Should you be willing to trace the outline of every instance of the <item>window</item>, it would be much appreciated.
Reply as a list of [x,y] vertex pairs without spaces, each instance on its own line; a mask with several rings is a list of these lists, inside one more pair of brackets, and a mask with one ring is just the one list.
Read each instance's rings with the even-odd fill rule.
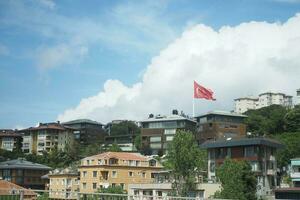
[[112,187],[115,187],[116,185],[116,183],[112,183]]
[[87,171],[83,171],[83,177],[86,177],[87,175]]
[[112,171],[112,178],[116,178],[117,176],[117,171]]
[[125,186],[125,184],[124,183],[120,183],[120,185],[122,188],[123,190]]
[[160,136],[156,136],[154,137],[150,137],[150,142],[161,142],[161,137]]
[[215,164],[216,163],[212,162],[210,164],[210,172],[213,172],[211,173],[215,172]]
[[149,161],[149,166],[156,166],[156,160],[153,159]]
[[145,178],[146,178],[146,172],[142,172],[142,177]]
[[160,149],[161,147],[161,143],[150,143],[150,148],[156,149]]
[[261,171],[260,170],[260,166],[258,161],[251,161],[250,164],[253,172]]
[[172,141],[174,137],[175,136],[166,136],[166,141]]
[[93,183],[92,187],[94,188],[92,189],[97,189],[97,183]]
[[86,189],[87,185],[86,183],[82,183],[82,188],[85,189]]
[[93,171],[93,177],[97,177],[97,171]]
[[257,156],[257,147],[255,146],[247,146],[249,147],[245,147],[244,150],[244,156],[247,157]]
[[87,165],[90,165],[90,160],[86,160]]
[[131,170],[129,173],[130,178],[131,177],[133,176],[133,172]]
[[176,133],[176,129],[165,129],[164,134],[167,135],[175,135]]

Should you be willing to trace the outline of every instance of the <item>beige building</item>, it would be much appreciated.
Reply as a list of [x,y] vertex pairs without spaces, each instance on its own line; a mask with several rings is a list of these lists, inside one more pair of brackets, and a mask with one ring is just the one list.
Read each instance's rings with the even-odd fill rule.
[[52,148],[56,147],[59,149],[64,150],[67,144],[69,145],[73,143],[74,139],[74,132],[76,129],[70,127],[65,125],[63,125],[58,122],[56,123],[40,123],[39,126],[35,127],[31,127],[27,129],[21,130],[19,132],[23,133],[23,138],[22,149],[24,153],[35,153],[39,155],[41,155],[43,151],[50,152]]
[[0,148],[8,151],[12,151],[17,148],[18,144],[21,144],[21,140],[22,140],[21,134],[20,134],[15,131],[11,129],[0,129]]
[[77,199],[77,192],[79,192],[79,173],[77,169],[65,168],[67,169],[60,170],[56,169],[56,170],[50,172],[48,176],[49,180],[49,198],[52,199]]
[[153,177],[152,173],[159,171],[163,168],[155,159],[146,157],[141,155],[137,153],[117,152],[108,152],[92,156],[82,159],[81,164],[79,168],[80,174],[80,192],[85,193],[96,192],[98,189],[117,186],[121,186],[124,190],[128,191],[128,184],[133,184],[150,183],[153,181]]

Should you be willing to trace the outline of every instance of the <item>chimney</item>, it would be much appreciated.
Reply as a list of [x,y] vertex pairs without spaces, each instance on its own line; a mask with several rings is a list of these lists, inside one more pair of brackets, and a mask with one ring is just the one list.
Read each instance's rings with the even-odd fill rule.
[[153,118],[155,116],[153,114],[149,114],[149,117],[147,118]]

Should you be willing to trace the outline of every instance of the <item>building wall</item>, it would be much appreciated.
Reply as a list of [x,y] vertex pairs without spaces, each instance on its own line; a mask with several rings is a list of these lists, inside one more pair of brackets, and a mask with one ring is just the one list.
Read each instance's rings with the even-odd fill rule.
[[104,187],[105,188],[109,186],[123,186],[124,190],[128,191],[128,184],[149,183],[153,182],[153,178],[151,178],[151,173],[159,170],[162,168],[152,167],[141,167],[119,166],[82,166],[79,168],[80,174],[80,191],[84,193],[92,192],[96,192],[100,188]]
[[239,98],[241,99],[236,99],[235,102],[235,112],[238,113],[243,113],[249,110],[251,110],[256,109],[256,108],[258,101],[257,99]]
[[79,182],[78,178],[80,178],[76,175],[67,175],[61,174],[63,175],[49,175],[50,182],[49,185],[49,198],[52,199],[77,199],[77,195],[76,192],[79,192]]

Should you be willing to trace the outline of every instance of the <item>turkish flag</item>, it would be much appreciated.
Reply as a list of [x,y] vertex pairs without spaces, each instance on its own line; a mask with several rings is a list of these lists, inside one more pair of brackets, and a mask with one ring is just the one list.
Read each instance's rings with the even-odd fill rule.
[[194,82],[194,98],[205,98],[203,99],[211,100],[215,101],[216,100],[213,96],[213,91],[200,85],[195,81]]

